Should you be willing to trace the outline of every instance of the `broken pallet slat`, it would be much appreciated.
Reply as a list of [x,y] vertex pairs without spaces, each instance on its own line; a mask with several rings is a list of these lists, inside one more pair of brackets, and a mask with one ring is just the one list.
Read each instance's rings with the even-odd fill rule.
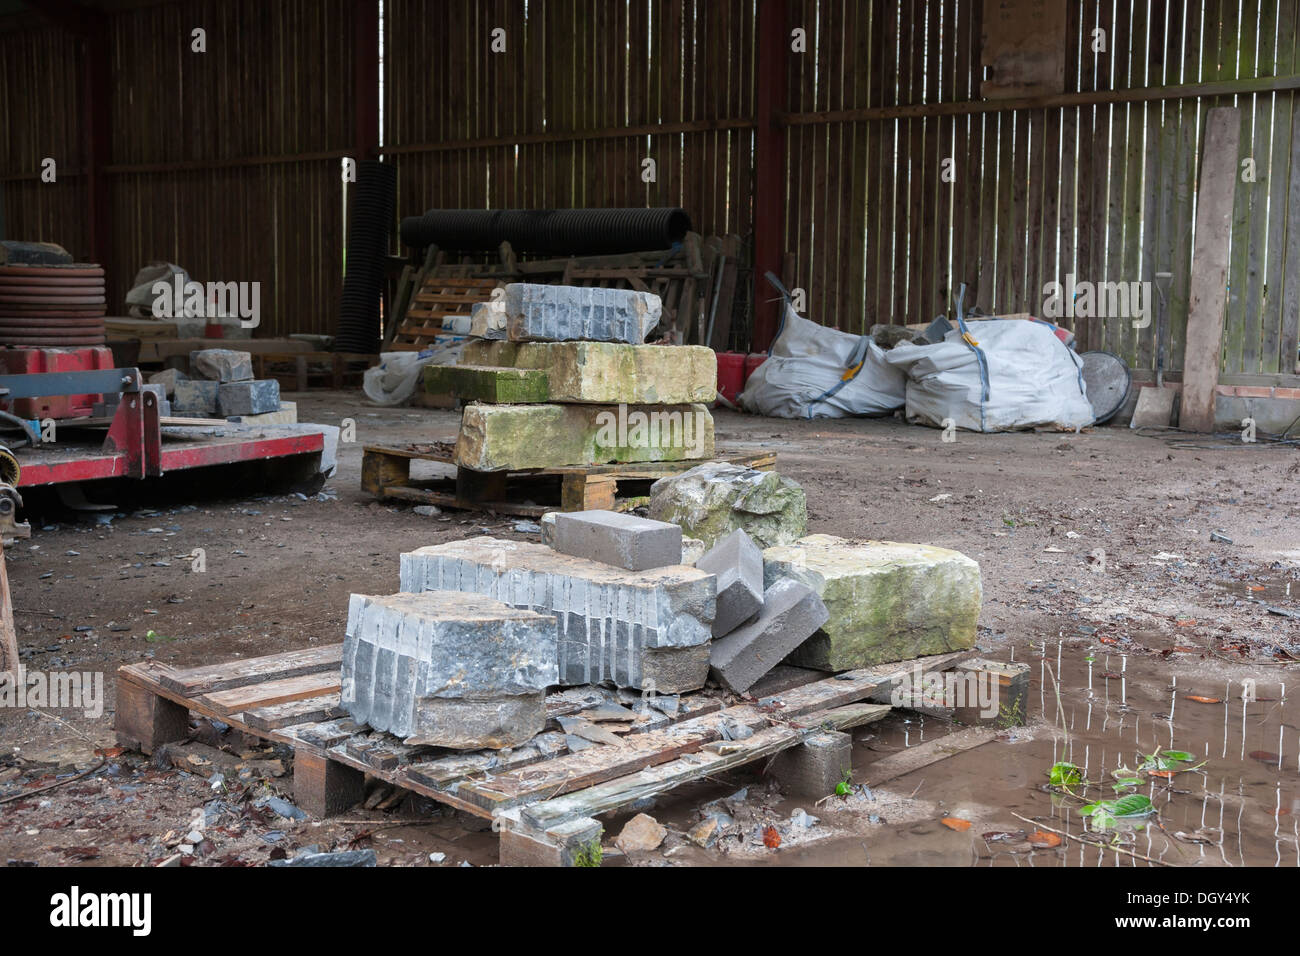
[[305,723],[333,719],[344,715],[339,694],[333,694],[248,709],[243,713],[243,720],[252,729],[265,732]]
[[879,720],[892,710],[888,705],[856,704],[812,714],[807,717],[807,726],[775,726],[758,731],[741,741],[719,741],[698,752],[589,788],[525,806],[520,813],[531,825],[544,830],[574,819],[589,817],[668,790],[685,783],[770,756],[797,745],[821,728],[840,730]]
[[341,664],[343,644],[340,643],[225,663],[170,671],[159,674],[157,678],[165,687],[177,693],[191,696],[249,686],[274,678],[288,678],[338,669]]
[[971,727],[881,758],[860,769],[871,786],[875,787],[931,765],[956,754],[976,748],[993,740],[998,733],[990,727]]
[[336,693],[341,689],[339,671],[332,671],[271,680],[248,686],[216,691],[196,697],[198,702],[214,710],[220,715],[229,715],[251,709]]
[[[863,700],[898,680],[911,678],[912,670],[894,663],[858,670],[793,689],[760,701],[757,705],[743,704],[723,709],[717,713],[691,718],[662,731],[627,736],[624,746],[593,748],[512,774],[503,774],[484,784],[469,784],[461,790],[461,796],[491,812],[593,785],[621,775],[674,759],[723,737],[722,726],[728,722],[758,730],[775,720],[790,719]],[[958,652],[919,660],[922,671],[941,670],[973,655],[973,652]]]

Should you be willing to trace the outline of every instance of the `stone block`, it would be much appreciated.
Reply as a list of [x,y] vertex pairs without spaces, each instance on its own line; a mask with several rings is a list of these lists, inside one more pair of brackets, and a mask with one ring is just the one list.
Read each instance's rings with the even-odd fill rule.
[[712,417],[703,405],[649,406],[611,406],[567,404],[507,405],[472,404],[465,407],[455,453],[457,465],[477,471],[497,471],[632,462],[682,461],[712,457],[714,449],[714,430]]
[[716,397],[716,358],[713,350],[700,346],[633,345],[591,342],[527,343],[478,341],[466,343],[460,360],[463,365],[537,369],[547,372],[550,402],[662,404],[711,403]]
[[174,387],[172,407],[177,415],[191,417],[215,417],[218,409],[218,395],[220,384],[215,381],[203,380],[177,381]]
[[448,395],[460,402],[483,402],[491,404],[542,403],[548,401],[548,376],[544,370],[501,367],[458,365],[431,365],[424,368],[424,388],[427,393]]
[[[573,686],[609,680],[623,687],[642,688],[650,649],[704,647],[704,666],[688,655],[652,661],[657,689],[691,690],[703,686],[707,668],[707,648],[715,607],[714,576],[682,566],[634,572],[582,558],[559,554],[542,544],[479,537],[422,548],[400,556],[401,589],[406,592],[453,591],[483,595],[506,604],[554,616],[558,630],[558,682]],[[693,687],[678,687],[685,673],[699,674]]]
[[761,612],[754,620],[713,641],[711,652],[711,663],[714,675],[724,686],[737,693],[744,693],[826,623],[828,614],[825,604],[808,586],[790,579],[777,580],[764,594]]
[[830,535],[812,535],[788,545],[764,550],[766,584],[788,576],[805,583],[821,596],[830,614],[824,627],[790,656],[788,663],[817,669],[840,671],[973,647],[982,595],[979,565],[957,551],[925,545],[881,541],[853,542]]
[[805,492],[797,483],[778,474],[720,462],[708,462],[682,473],[659,479],[651,488],[649,517],[681,526],[684,534],[701,540],[710,548],[733,530],[742,529],[761,547],[790,544],[807,533],[807,513]]
[[152,385],[162,385],[164,392],[164,397],[171,397],[174,393],[176,382],[188,381],[189,377],[179,369],[170,368],[150,374],[146,381]]
[[250,353],[226,349],[207,349],[190,352],[190,368],[193,375],[200,378],[221,383],[228,383],[252,380],[254,375]]
[[658,325],[662,312],[662,303],[658,296],[647,292],[601,287],[579,287],[514,283],[506,286],[503,300],[508,338],[516,342],[583,340],[641,344],[651,329]]
[[715,638],[724,636],[749,620],[762,609],[764,600],[763,553],[743,529],[737,529],[724,537],[710,550],[693,563],[698,568],[717,576],[717,610],[714,621],[713,634]]
[[852,773],[852,736],[844,732],[829,731],[813,734],[801,744],[783,751],[776,756],[769,772],[778,782],[785,793],[791,797],[818,800],[835,792],[836,787]]
[[255,415],[232,416],[229,420],[235,423],[258,425],[296,424],[298,420],[295,402],[281,400],[278,410]]
[[354,719],[412,742],[462,749],[515,747],[542,730],[545,722],[544,692],[557,678],[555,617],[515,608],[477,594],[433,591],[382,596],[352,595],[343,650],[341,704]]
[[[682,554],[682,535],[679,526],[626,514],[602,510],[558,513],[554,520],[554,549],[563,554],[586,558],[633,571],[680,565]],[[758,577],[761,583],[762,567],[761,552],[757,554]]]
[[280,403],[280,393],[278,381],[274,379],[264,380],[241,381],[220,384],[218,391],[218,411],[222,417],[255,415],[278,411]]

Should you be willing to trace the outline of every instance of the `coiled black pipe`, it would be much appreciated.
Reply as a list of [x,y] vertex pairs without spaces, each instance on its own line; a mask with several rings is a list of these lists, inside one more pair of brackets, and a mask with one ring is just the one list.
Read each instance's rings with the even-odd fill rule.
[[400,237],[406,245],[419,249],[434,245],[446,250],[460,252],[496,251],[502,241],[508,241],[516,252],[567,255],[599,255],[664,249],[682,240],[691,227],[690,215],[678,207],[612,208],[534,210],[435,209],[401,220]]
[[395,202],[396,168],[391,164],[374,161],[358,162],[357,179],[349,223],[346,270],[344,278],[340,318],[334,345],[334,351],[375,354],[380,348],[380,310],[385,280],[385,263]]

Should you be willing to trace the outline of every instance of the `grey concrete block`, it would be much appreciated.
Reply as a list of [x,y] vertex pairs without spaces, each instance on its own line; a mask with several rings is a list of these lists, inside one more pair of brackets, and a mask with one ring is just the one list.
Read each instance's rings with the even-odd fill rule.
[[515,283],[506,286],[504,301],[507,334],[511,341],[551,341],[582,340],[642,344],[648,331],[658,325],[662,312],[662,304],[658,296],[651,293],[611,288],[558,286]]
[[253,369],[250,353],[227,349],[207,349],[190,352],[190,371],[196,376],[204,379],[221,383],[241,382],[253,379]]
[[[682,566],[632,572],[602,563],[558,553],[541,544],[479,537],[419,549],[401,556],[400,575],[402,591],[451,590],[484,595],[516,607],[554,615],[558,628],[558,684],[578,685],[611,681],[625,687],[641,688],[647,649],[708,646],[715,607],[714,576]],[[696,687],[704,685],[701,671]]]
[[218,382],[205,380],[193,380],[189,381],[178,381],[175,385],[172,406],[177,414],[194,417],[215,417],[218,407],[218,393],[220,386]]
[[278,380],[264,380],[243,381],[220,384],[218,391],[218,409],[222,417],[238,416],[262,414],[277,411],[280,404]]
[[829,614],[821,598],[808,586],[790,579],[782,579],[765,591],[762,611],[756,619],[712,643],[711,663],[714,674],[720,682],[737,693],[744,692],[812,635],[827,621]]
[[724,636],[749,620],[763,608],[764,568],[762,551],[743,529],[737,529],[723,538],[694,564],[698,569],[714,574],[717,578],[717,608],[713,626],[714,639]]
[[[580,512],[556,513],[554,520],[553,548],[560,553],[589,559],[633,571],[681,565],[682,555],[682,534],[679,526],[606,510],[592,510]],[[758,552],[758,578],[761,585],[762,573],[761,552]]]
[[545,721],[544,692],[557,678],[556,622],[553,617],[515,608],[481,595],[436,591],[383,596],[351,595],[341,674],[341,704],[354,719],[413,742],[458,748],[515,746],[541,731]]
[[852,736],[844,732],[828,731],[812,735],[801,744],[781,752],[775,757],[769,772],[779,783],[788,796],[815,799],[819,799],[835,792],[837,785],[845,780],[852,772]]

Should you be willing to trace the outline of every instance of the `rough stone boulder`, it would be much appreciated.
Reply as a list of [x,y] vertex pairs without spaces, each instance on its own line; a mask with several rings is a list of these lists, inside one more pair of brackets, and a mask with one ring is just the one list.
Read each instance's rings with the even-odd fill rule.
[[659,479],[652,487],[649,514],[652,519],[680,524],[685,535],[702,540],[709,549],[732,531],[742,529],[762,548],[791,544],[807,532],[807,513],[805,492],[797,483],[774,472],[765,472],[727,463],[708,462],[680,474]]

